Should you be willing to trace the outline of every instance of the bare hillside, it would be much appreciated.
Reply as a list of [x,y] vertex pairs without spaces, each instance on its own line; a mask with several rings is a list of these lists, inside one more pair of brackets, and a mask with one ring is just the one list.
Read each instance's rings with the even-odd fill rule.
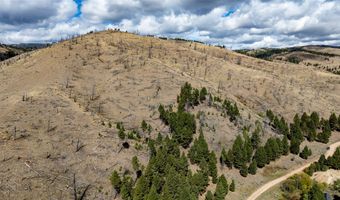
[[[188,81],[195,87],[206,87],[214,95],[229,99],[238,104],[242,118],[242,125],[254,124],[257,119],[262,122],[264,114],[268,108],[290,120],[295,114],[315,111],[325,118],[332,112],[340,112],[340,76],[301,64],[292,64],[284,62],[270,62],[250,57],[217,47],[208,46],[198,43],[138,36],[133,34],[110,31],[89,34],[55,44],[50,47],[25,54],[0,63],[0,199],[69,199],[73,199],[75,175],[76,187],[80,192],[90,185],[87,195],[89,199],[112,199],[114,194],[108,178],[113,170],[121,168],[131,170],[131,158],[136,154],[144,166],[148,161],[149,157],[146,143],[129,140],[130,147],[125,150],[117,134],[116,123],[122,122],[127,130],[139,129],[143,119],[153,127],[150,137],[156,137],[159,132],[166,136],[169,131],[159,118],[158,105],[177,105],[176,98],[183,84]],[[210,114],[205,117],[207,125],[203,131],[210,147],[219,154],[223,146],[230,146],[242,128],[224,119],[217,110],[204,104],[194,108],[192,112],[197,114],[200,110]],[[266,167],[254,180],[248,181],[232,171],[230,177],[240,180],[239,184],[252,184],[250,191],[254,190],[256,186],[273,177],[264,177],[265,170],[278,170]],[[290,156],[278,162],[273,166],[282,166],[282,170],[286,170],[293,165],[305,162],[297,159],[289,164]],[[235,199],[245,199],[247,194],[251,193],[248,188],[239,186],[240,190],[226,198]],[[326,145],[312,143],[313,152],[325,152]],[[264,126],[263,139],[275,134],[270,127]],[[338,135],[331,137],[332,142],[340,139]],[[227,169],[218,169],[222,173],[226,173]]]

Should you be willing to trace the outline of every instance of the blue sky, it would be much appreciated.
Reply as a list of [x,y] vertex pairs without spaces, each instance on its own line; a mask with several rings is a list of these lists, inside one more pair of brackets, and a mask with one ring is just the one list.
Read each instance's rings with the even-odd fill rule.
[[81,12],[82,0],[74,0],[74,1],[77,5],[77,10],[74,16],[74,17],[78,17],[77,18],[81,16]]
[[216,0],[212,1],[200,0],[73,0],[0,0],[0,43],[52,42],[69,37],[76,34],[83,34],[93,30],[104,30],[110,28],[118,28],[132,32],[137,32],[141,34],[151,34],[159,36],[178,37],[200,40],[207,43],[224,45],[232,49],[242,48],[277,47],[314,44],[340,45],[340,7],[339,0],[228,0]]

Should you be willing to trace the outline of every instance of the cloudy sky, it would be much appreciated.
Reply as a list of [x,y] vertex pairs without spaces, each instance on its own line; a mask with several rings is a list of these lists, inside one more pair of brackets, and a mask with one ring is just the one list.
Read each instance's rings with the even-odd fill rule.
[[151,34],[161,36],[178,37],[202,41],[207,43],[224,45],[233,49],[243,48],[276,47],[315,44],[340,45],[340,0],[212,0],[0,0],[0,43],[9,43],[50,42],[76,34],[82,34],[94,30],[101,30],[109,28],[118,28],[132,32],[137,32],[141,34]]

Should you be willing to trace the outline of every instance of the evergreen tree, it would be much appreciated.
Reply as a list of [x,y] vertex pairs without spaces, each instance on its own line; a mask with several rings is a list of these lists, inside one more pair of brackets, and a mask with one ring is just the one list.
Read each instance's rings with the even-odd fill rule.
[[233,179],[229,187],[229,190],[232,192],[236,191],[235,190],[235,183],[234,179]]
[[247,177],[248,173],[248,168],[246,164],[245,163],[241,166],[240,171],[240,175],[244,177]]
[[192,98],[192,104],[195,106],[199,105],[200,93],[198,89],[194,89],[193,91]]
[[230,170],[233,166],[233,161],[234,159],[233,154],[231,148],[226,155],[225,163]]
[[193,144],[188,153],[188,156],[191,162],[191,163],[196,164],[200,163],[203,159],[207,161],[208,161],[209,156],[209,152],[208,145],[206,141],[202,132],[200,132],[200,134],[197,140],[195,139]]
[[206,193],[205,200],[213,200],[214,198],[214,197],[211,191],[210,190]]
[[324,143],[328,143],[329,141],[329,139],[331,135],[331,130],[330,125],[328,120],[326,121],[324,121],[323,124],[323,128],[322,132],[317,135],[317,141]]
[[295,119],[296,117],[294,118],[297,122],[290,125],[290,132],[291,140],[294,139],[298,142],[301,143],[303,140],[303,136],[300,126],[300,121],[298,118],[297,120]]
[[255,162],[256,160],[257,165],[259,168],[263,168],[267,163],[267,155],[264,147],[260,146],[257,150],[254,156]]
[[337,129],[338,120],[335,114],[336,113],[332,113],[329,118],[329,122],[330,130],[333,131]]
[[282,147],[283,153],[281,154],[285,155],[288,155],[289,153],[290,148],[289,145],[287,136],[285,135],[282,140]]
[[114,170],[111,175],[110,180],[113,187],[116,191],[118,194],[120,191],[120,190],[122,182],[119,175],[118,176],[118,172],[115,170]]
[[159,195],[158,195],[156,187],[153,185],[152,184],[150,191],[146,197],[146,199],[144,200],[157,200],[159,199]]
[[300,149],[300,141],[298,139],[294,138],[292,138],[291,141],[290,148],[290,152],[297,155],[298,153],[299,155]]
[[312,152],[306,145],[304,148],[299,155],[300,155],[301,158],[306,159],[310,156],[311,156]]
[[251,141],[253,149],[257,149],[258,145],[259,147],[260,142],[260,138],[259,133],[260,131],[257,127],[254,132],[252,134]]
[[133,200],[144,200],[144,196],[148,193],[149,187],[148,189],[148,184],[146,179],[145,176],[141,176],[137,181],[136,185],[133,192]]
[[220,162],[223,167],[226,161],[227,155],[227,153],[224,147],[223,147],[221,152],[220,161]]
[[132,199],[133,183],[131,177],[127,176],[124,176],[122,182],[121,191],[120,189],[120,194],[123,200],[130,200]]
[[186,178],[186,177],[182,176],[184,177],[181,177],[181,180],[179,185],[180,185],[178,189],[179,197],[178,199],[185,200],[194,200],[198,199],[194,197],[197,196],[193,194],[191,190],[191,188]]
[[160,115],[160,119],[167,125],[168,125],[167,118],[166,114],[167,116],[167,114],[165,110],[163,105],[161,103],[158,108],[159,113]]
[[139,169],[140,166],[137,156],[134,156],[132,159],[132,166],[134,171],[140,170]]
[[243,157],[245,158],[245,162],[250,162],[251,160],[251,159],[253,152],[253,146],[251,140],[251,139],[247,133],[246,129],[243,134],[244,141],[244,145],[243,149],[244,155]]
[[257,165],[256,160],[253,160],[249,166],[248,171],[249,174],[255,175],[257,171]]
[[141,124],[141,127],[144,133],[148,128],[148,126],[146,122],[145,121],[144,119]]
[[313,120],[313,123],[315,127],[319,127],[319,120],[320,122],[319,116],[317,112],[312,112],[312,113],[310,117],[312,122]]
[[[217,183],[215,192],[214,197],[215,197],[214,200],[224,200],[224,199],[226,195],[228,190],[225,179],[224,175],[221,175],[221,177],[219,177],[219,179]],[[224,180],[223,178],[224,176]]]
[[162,198],[165,199],[179,199],[179,192],[180,176],[172,166],[168,171],[166,176],[165,179],[165,183],[163,187]]
[[212,178],[212,182],[215,183],[217,182],[217,169],[216,165],[217,163],[216,156],[214,152],[215,151],[211,151],[208,162],[209,172],[209,174]]
[[274,120],[274,114],[273,113],[270,109],[266,111],[266,114],[268,118],[271,122]]
[[209,183],[209,181],[208,172],[201,170],[199,170],[199,171],[190,177],[190,181],[191,187],[193,191],[196,195],[200,194],[204,192]]
[[200,91],[199,97],[200,95],[200,100],[202,103],[205,99],[206,101],[206,97],[208,93],[206,88],[204,86]]
[[233,156],[234,158],[238,158],[233,160],[233,163],[234,167],[239,169],[246,161],[246,158],[243,156],[246,155],[244,147],[242,137],[241,139],[241,135],[238,135],[234,143],[232,148]]

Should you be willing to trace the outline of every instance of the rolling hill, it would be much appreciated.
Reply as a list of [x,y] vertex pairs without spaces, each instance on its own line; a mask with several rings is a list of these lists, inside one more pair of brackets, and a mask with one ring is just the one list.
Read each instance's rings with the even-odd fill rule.
[[[0,189],[0,199],[72,199],[76,189],[80,195],[86,191],[87,199],[111,199],[116,196],[110,182],[109,178],[113,170],[128,173],[134,171],[131,162],[133,156],[137,156],[141,165],[147,166],[150,156],[146,138],[156,138],[159,132],[163,137],[172,135],[169,127],[160,119],[158,109],[160,104],[170,107],[178,106],[177,99],[183,85],[188,82],[195,88],[205,87],[213,96],[229,100],[238,105],[240,116],[236,123],[229,120],[222,115],[219,107],[211,106],[206,102],[189,109],[196,117],[205,112],[203,121],[202,131],[210,149],[219,157],[223,146],[227,149],[231,147],[236,137],[248,126],[251,131],[257,128],[253,125],[260,122],[262,143],[269,137],[279,137],[264,115],[269,108],[292,123],[295,114],[317,112],[321,117],[328,118],[331,113],[340,111],[340,76],[302,63],[308,62],[313,63],[317,58],[308,58],[298,64],[280,61],[279,55],[273,55],[274,62],[254,58],[225,49],[188,41],[164,39],[142,36],[110,30],[105,32],[90,33],[37,50],[20,55],[0,63]],[[308,162],[295,155],[290,155],[279,159],[262,169],[252,178],[242,178],[237,170],[218,166],[218,173],[236,181],[236,191],[227,195],[226,199],[245,199],[262,184],[289,170],[293,167]],[[142,136],[140,140],[119,139],[116,123],[122,123],[127,131],[136,130]],[[313,150],[313,160],[326,150],[327,145],[315,142],[308,144]],[[308,47],[308,51],[315,51],[330,54],[339,54],[335,48]],[[140,129],[143,120],[152,127],[149,133]],[[317,61],[324,63],[332,62],[336,66],[340,65],[337,55],[334,59]],[[340,134],[332,134],[329,142],[340,141]],[[197,171],[197,166],[189,165],[191,171]],[[208,189],[213,190],[216,184],[209,183]],[[290,52],[282,56],[293,54],[300,54],[300,52]],[[187,149],[181,148],[181,152],[187,153]],[[199,198],[204,200],[204,192]]]

